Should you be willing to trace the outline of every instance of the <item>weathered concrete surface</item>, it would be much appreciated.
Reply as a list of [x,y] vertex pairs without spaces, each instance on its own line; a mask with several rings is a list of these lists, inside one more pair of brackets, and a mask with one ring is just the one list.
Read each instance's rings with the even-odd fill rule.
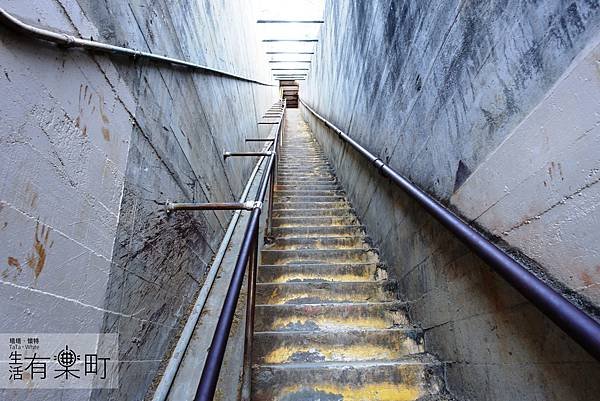
[[[597,194],[598,144],[597,51],[593,47],[600,29],[600,9],[596,1],[561,2],[408,2],[384,0],[350,3],[329,2],[310,78],[301,89],[301,96],[319,112],[402,173],[446,203],[450,199],[459,211],[527,257],[525,262],[593,314],[600,301],[598,294]],[[460,397],[484,400],[592,400],[597,398],[599,365],[412,202],[383,179],[304,110],[306,118],[333,164],[354,208],[390,267],[388,273],[399,281],[399,292],[411,301],[411,316],[423,324],[427,349],[448,363],[449,390]]]
[[584,295],[596,304],[600,304],[600,244],[597,236],[600,225],[600,167],[600,36],[598,36],[558,81],[548,94],[509,136],[466,181],[450,200],[468,218],[488,229],[491,233],[523,251],[542,265],[548,273],[562,282],[570,289]]
[[[376,268],[378,260],[376,251],[369,246],[366,234],[340,236],[336,228],[354,232],[359,223],[350,207],[339,202],[345,196],[336,182],[334,189],[312,189],[324,178],[335,182],[335,175],[298,110],[287,110],[286,131],[278,165],[279,185],[294,186],[295,190],[276,188],[274,199],[280,217],[272,222],[274,227],[319,227],[324,230],[318,239],[300,231],[293,237],[275,235],[275,241],[262,249],[259,270],[276,268],[286,272],[295,267],[301,266],[313,275],[309,282],[299,282],[292,276],[285,282],[260,281],[257,285],[252,399],[256,401],[308,400],[409,401],[429,396],[439,400],[443,391],[444,364],[423,353],[421,333],[407,322],[404,306],[389,289],[394,283],[379,278],[374,274],[365,278],[363,282],[347,281],[347,275],[334,275],[336,269],[346,266],[363,266],[368,263]],[[347,216],[353,225],[326,216],[312,217],[315,211],[323,212],[335,210],[342,212],[336,217]],[[321,197],[321,201],[313,202],[313,208],[303,208],[306,198]],[[338,247],[335,241],[343,241],[354,237],[354,244]],[[326,271],[320,268],[321,264],[328,265]],[[259,273],[260,278],[269,277]]]
[[[166,220],[159,210],[166,199],[181,201],[229,201],[239,196],[254,161],[237,159],[223,163],[222,150],[246,148],[242,138],[257,135],[257,120],[277,95],[268,87],[214,75],[198,73],[116,57],[95,56],[79,51],[66,51],[24,39],[0,27],[1,147],[0,248],[3,322],[0,327],[3,332],[116,332],[120,334],[121,383],[126,383],[118,391],[21,392],[0,395],[2,399],[104,399],[141,400],[177,336],[177,328],[204,279],[205,270],[219,244],[230,215],[209,213],[178,215]],[[252,12],[247,2],[140,2],[55,0],[49,2],[2,0],[0,6],[29,22],[71,34],[190,60],[261,80],[269,78],[254,37]]]

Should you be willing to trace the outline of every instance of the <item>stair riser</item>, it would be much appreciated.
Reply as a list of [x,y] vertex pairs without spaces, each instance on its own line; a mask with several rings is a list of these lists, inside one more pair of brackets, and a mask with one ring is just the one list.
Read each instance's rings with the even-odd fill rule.
[[442,386],[436,378],[443,375],[443,367],[438,364],[410,363],[399,363],[357,367],[352,365],[331,367],[302,367],[293,369],[282,367],[263,366],[257,367],[252,385],[253,401],[342,401],[346,400],[359,401],[385,401],[398,400],[403,401],[416,400],[427,395],[439,393]]
[[295,196],[329,196],[344,197],[344,191],[340,190],[332,190],[314,189],[308,190],[296,189],[291,190],[276,190],[274,195],[278,197]]
[[310,238],[298,238],[278,239],[273,243],[268,245],[265,249],[274,250],[288,250],[311,249],[370,249],[363,236],[358,236],[356,237],[332,237]]
[[352,236],[364,235],[364,227],[355,225],[357,226],[317,226],[295,227],[277,227],[272,229],[272,235],[275,237],[280,237],[284,238],[291,237],[311,237],[332,236]]
[[342,190],[339,185],[335,184],[324,183],[322,184],[305,184],[283,185],[276,185],[275,188],[276,191],[290,191],[288,190],[297,191],[308,191],[312,190],[323,191],[323,190],[328,191],[340,191]]
[[370,250],[357,250],[353,249],[343,250],[320,250],[308,249],[306,250],[287,251],[267,250],[261,251],[261,263],[269,265],[306,264],[312,264],[335,263],[343,264],[356,263],[378,263],[379,259],[377,254]]
[[315,183],[316,182],[331,182],[335,181],[335,177],[332,173],[324,172],[307,172],[305,173],[294,173],[279,175],[277,177],[277,183],[281,183],[290,182],[295,183],[304,181],[305,182]]
[[344,331],[358,329],[385,329],[400,325],[407,325],[406,311],[397,303],[382,304],[378,303],[350,304],[320,305],[256,305],[256,320],[255,331]]
[[312,226],[344,226],[357,224],[358,222],[356,218],[352,216],[326,216],[320,217],[281,217],[273,218],[272,221],[273,227],[301,227],[309,225]]
[[283,202],[273,201],[273,210],[304,209],[318,209],[341,208],[351,208],[351,206],[348,202],[344,201],[330,202]]
[[274,202],[279,204],[284,203],[290,203],[290,204],[302,202],[307,203],[318,203],[327,202],[346,203],[345,196],[276,196],[274,198]]
[[257,304],[267,304],[271,305],[286,304],[312,304],[335,303],[360,302],[379,302],[394,301],[393,296],[383,290],[381,283],[376,282],[358,283],[301,283],[279,284],[257,284],[256,299]]
[[273,210],[272,216],[276,218],[287,217],[327,217],[336,216],[340,217],[345,216],[352,213],[352,209],[348,208],[339,208],[335,209],[327,208],[322,209],[291,209]]
[[400,359],[407,356],[423,352],[423,336],[421,331],[416,329],[394,329],[390,330],[370,331],[350,331],[343,333],[273,333],[269,332],[255,333],[254,351],[254,364],[274,364],[322,362],[380,361],[391,361]]
[[285,267],[264,265],[259,267],[257,279],[259,283],[311,282],[330,282],[334,281],[353,282],[359,282],[381,280],[385,279],[387,276],[386,272],[378,268],[373,264],[355,264],[353,265],[319,265],[287,266]]

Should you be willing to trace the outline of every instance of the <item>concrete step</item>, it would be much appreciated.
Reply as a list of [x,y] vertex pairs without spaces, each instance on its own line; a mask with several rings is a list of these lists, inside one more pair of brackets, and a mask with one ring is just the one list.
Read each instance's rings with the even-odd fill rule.
[[290,217],[274,217],[272,220],[273,227],[299,227],[308,225],[313,226],[336,226],[357,224],[358,222],[357,218],[352,215],[347,215],[343,216],[316,216],[308,217],[310,216]]
[[271,213],[273,217],[299,217],[340,216],[346,216],[353,213],[352,209],[348,207],[344,208],[331,208],[309,209],[283,209],[275,210]]
[[318,176],[320,172],[320,174],[333,176],[333,171],[329,168],[321,167],[323,168],[315,167],[306,167],[304,168],[288,169],[282,168],[278,168],[278,176],[305,176],[309,177]]
[[332,171],[330,165],[324,165],[306,164],[302,166],[293,166],[279,165],[278,170],[278,174],[282,174],[282,175],[286,174],[303,173],[324,172],[331,173]]
[[408,325],[406,310],[406,305],[400,302],[369,302],[365,303],[339,303],[300,305],[289,304],[273,305],[257,305],[255,312],[256,323],[254,331],[329,331],[340,332],[359,329],[366,330],[377,330]]
[[308,184],[312,185],[333,184],[338,184],[337,180],[334,175],[326,177],[320,177],[313,175],[306,177],[285,177],[278,174],[277,177],[277,184],[297,185]]
[[300,160],[292,160],[280,159],[278,164],[279,168],[286,169],[304,169],[310,167],[330,168],[332,166],[328,162],[322,159],[315,159],[307,158]]
[[406,356],[424,352],[422,330],[415,328],[395,328],[379,330],[351,330],[340,333],[336,332],[261,332],[255,333],[254,354],[254,364],[280,364],[295,363],[328,362],[372,361],[386,362],[399,360]]
[[296,158],[303,156],[314,158],[321,158],[325,160],[327,159],[323,151],[318,148],[315,144],[300,144],[296,146],[288,143],[284,142],[280,152],[281,157]]
[[305,152],[301,154],[294,155],[290,154],[280,154],[279,160],[282,162],[295,164],[302,165],[304,161],[312,161],[321,163],[326,164],[331,164],[327,158],[324,154],[314,154],[312,150],[309,152]]
[[280,156],[279,161],[279,166],[282,167],[292,166],[293,167],[304,167],[309,164],[311,165],[318,164],[326,166],[330,166],[330,163],[325,158],[321,157],[315,157],[309,156],[297,158],[283,157]]
[[312,264],[335,263],[345,264],[356,263],[378,263],[379,259],[378,255],[374,250],[360,249],[347,249],[343,250],[337,249],[311,249],[289,250],[273,250],[265,249],[260,252],[261,264],[276,265],[303,264]]
[[315,186],[318,185],[322,186],[325,185],[333,186],[331,185],[339,186],[339,184],[334,177],[319,179],[287,179],[282,177],[278,177],[277,184],[279,185],[299,187],[307,185]]
[[256,293],[256,303],[273,305],[280,304],[314,304],[337,303],[360,302],[383,302],[396,300],[391,294],[383,289],[382,283],[371,281],[365,282],[338,282],[306,283],[302,282],[294,283],[261,283],[257,284]]
[[273,210],[286,210],[309,209],[318,209],[322,210],[324,209],[347,208],[351,208],[350,204],[346,201],[326,202],[279,202],[276,200],[274,200]]
[[273,237],[283,237],[287,238],[292,237],[310,237],[333,236],[351,236],[364,235],[364,227],[360,225],[347,225],[345,226],[314,226],[292,227],[274,227],[272,230]]
[[332,183],[297,183],[292,185],[288,184],[277,184],[274,189],[277,191],[288,190],[306,191],[309,190],[342,190],[338,184]]
[[278,238],[270,244],[264,247],[264,249],[275,250],[288,250],[311,249],[368,249],[370,248],[369,244],[365,242],[364,236],[343,237],[331,236],[332,237],[323,236],[316,238],[297,237],[285,238]]
[[275,192],[275,196],[279,197],[290,196],[345,196],[345,191],[338,189],[334,190],[322,189],[299,189],[283,190],[277,189]]
[[281,203],[285,203],[289,202],[291,204],[299,202],[311,203],[322,202],[341,202],[345,203],[347,202],[345,197],[341,195],[315,196],[306,195],[288,196],[279,196],[275,195],[274,198],[274,202]]
[[292,182],[304,181],[312,183],[319,182],[327,181],[331,181],[335,180],[335,176],[329,172],[312,172],[302,173],[296,172],[292,173],[278,174],[277,182],[283,181]]
[[423,356],[390,362],[338,362],[255,365],[252,386],[252,401],[411,401],[434,395],[442,392],[444,387],[439,378],[444,376],[444,366],[430,357]]
[[372,263],[364,263],[360,264],[322,264],[300,265],[288,265],[284,267],[277,265],[261,265],[258,270],[257,282],[262,283],[312,282],[328,282],[337,281],[352,282],[379,281],[387,278],[387,273]]

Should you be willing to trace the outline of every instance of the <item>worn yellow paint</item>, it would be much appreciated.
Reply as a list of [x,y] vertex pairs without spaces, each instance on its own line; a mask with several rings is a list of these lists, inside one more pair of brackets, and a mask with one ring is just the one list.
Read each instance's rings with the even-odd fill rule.
[[310,317],[308,318],[300,316],[289,316],[275,319],[272,327],[279,328],[289,325],[300,324],[304,324],[310,321],[316,323],[320,329],[330,330],[353,329],[384,329],[390,327],[392,323],[380,318],[358,317],[354,318],[336,317]]
[[328,275],[319,274],[301,273],[297,273],[295,274],[283,275],[279,277],[272,282],[277,283],[285,283],[294,281],[307,280],[313,280],[318,279],[328,281],[357,282],[367,281],[371,277],[365,276],[361,276],[352,274]]
[[[339,263],[340,259],[344,264],[378,263],[379,259],[378,255],[369,251],[365,251],[363,254],[343,257],[343,258],[339,255],[329,255],[325,254],[321,255],[316,254],[310,259],[314,261],[320,261],[323,263]],[[295,251],[290,251],[291,255],[281,255],[274,258],[268,263],[271,264],[277,265],[296,264],[302,264],[306,262],[306,260],[301,258],[295,254],[292,253]]]
[[347,346],[321,346],[317,349],[308,347],[281,347],[274,350],[265,357],[265,363],[274,364],[287,362],[294,354],[302,352],[317,352],[323,356],[328,361],[355,361],[392,359],[399,356],[399,352],[392,349],[373,345],[349,345]]
[[[381,401],[413,401],[420,397],[422,392],[418,386],[384,382],[382,383],[367,384],[363,386],[348,386],[344,387],[331,384],[318,384],[310,386],[312,390],[332,394],[340,395],[344,401],[370,401],[374,400]],[[297,385],[284,388],[280,394],[283,396],[302,390],[303,385]]]
[[274,290],[269,298],[268,304],[284,304],[288,302],[300,299],[313,298],[322,298],[331,302],[346,302],[350,301],[363,302],[365,301],[365,296],[355,292],[349,293],[340,293],[328,292],[324,298],[322,292],[307,292],[288,294],[281,295],[279,291]]

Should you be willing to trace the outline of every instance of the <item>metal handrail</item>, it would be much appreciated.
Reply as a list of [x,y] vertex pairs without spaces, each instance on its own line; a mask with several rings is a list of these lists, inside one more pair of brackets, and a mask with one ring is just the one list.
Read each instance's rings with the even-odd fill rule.
[[[249,264],[246,332],[245,337],[245,353],[244,357],[245,363],[252,358],[251,344],[253,333],[253,323],[256,281],[258,246],[258,237],[260,217],[267,191],[270,191],[269,204],[271,205],[276,177],[273,173],[276,169],[277,160],[280,140],[284,130],[283,123],[285,112],[285,100],[283,100],[283,110],[273,143],[268,147],[272,150],[268,157],[265,169],[258,187],[258,191],[255,200],[255,206],[251,211],[231,280],[210,346],[194,401],[212,401],[215,393],[231,327],[247,267]],[[272,212],[272,207],[268,206],[269,220]]]
[[91,51],[112,54],[118,54],[128,56],[135,58],[143,58],[157,62],[186,67],[192,69],[211,73],[265,86],[276,86],[275,84],[267,83],[222,70],[182,60],[169,57],[108,44],[79,38],[63,33],[59,33],[29,25],[0,8],[0,23],[15,31],[22,33],[30,37],[59,45],[59,46],[69,48],[80,48]]
[[309,106],[300,98],[302,105],[343,140],[372,163],[383,176],[389,178],[466,245],[510,284],[596,359],[600,361],[600,324],[545,283],[449,210],[417,186],[390,167],[379,158],[371,153]]

